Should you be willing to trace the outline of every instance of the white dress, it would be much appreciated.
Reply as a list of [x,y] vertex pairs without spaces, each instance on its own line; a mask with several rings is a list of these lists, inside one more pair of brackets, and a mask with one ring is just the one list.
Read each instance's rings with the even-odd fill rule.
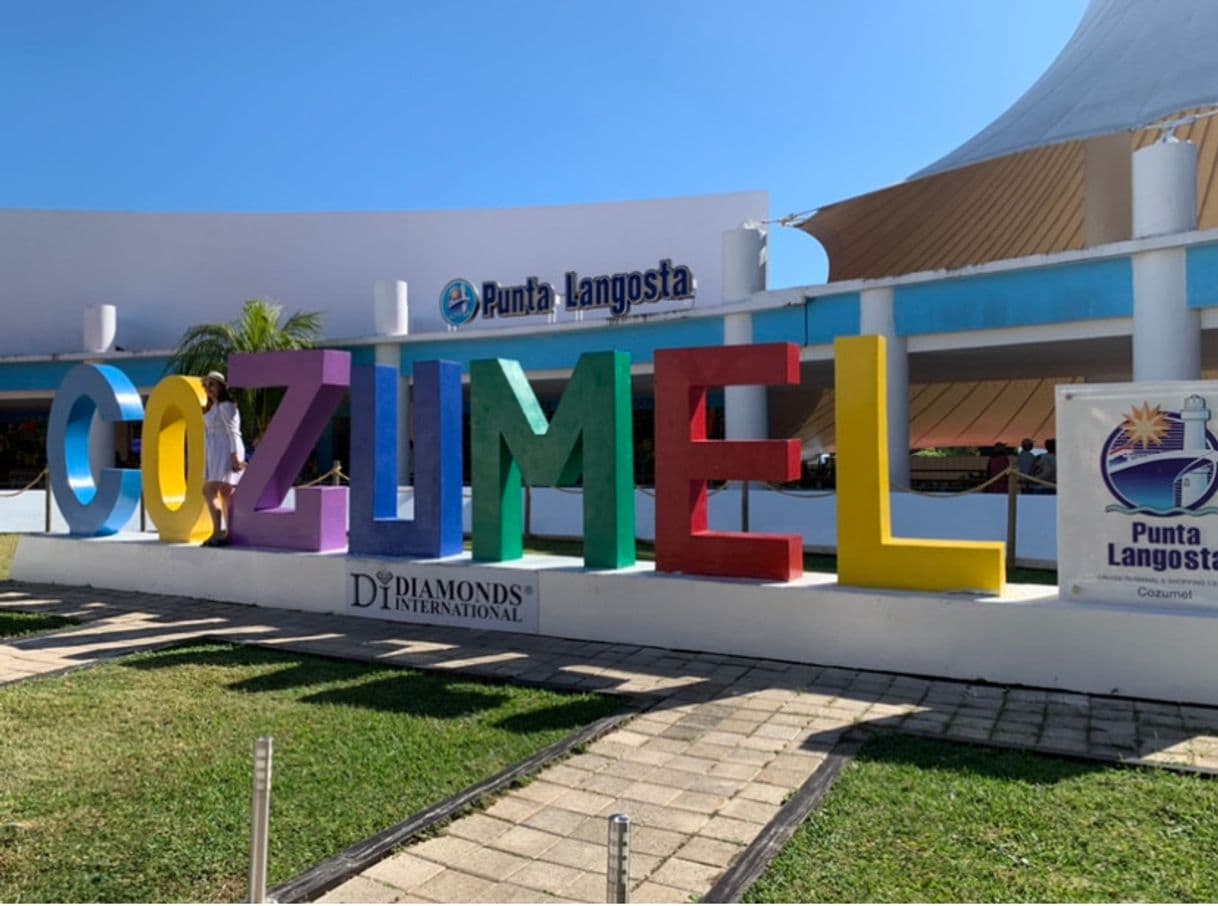
[[205,433],[205,481],[216,481],[234,485],[238,483],[241,473],[232,469],[231,456],[235,453],[239,461],[245,461],[245,452],[240,429],[240,416],[235,402],[223,401],[214,405],[204,413]]

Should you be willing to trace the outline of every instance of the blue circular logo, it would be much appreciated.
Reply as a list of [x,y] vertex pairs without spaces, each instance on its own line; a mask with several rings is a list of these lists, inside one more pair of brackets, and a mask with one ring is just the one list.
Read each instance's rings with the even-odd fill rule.
[[441,292],[440,301],[440,311],[446,322],[457,327],[464,325],[475,317],[479,308],[479,298],[476,290],[470,282],[464,279],[458,278],[447,283]]
[[1127,511],[1161,516],[1180,515],[1197,511],[1209,501],[1218,489],[1218,441],[1208,429],[1210,412],[1203,397],[1191,395],[1179,411],[1167,410],[1156,404],[1133,405],[1119,426],[1108,436],[1101,453],[1101,472],[1108,489]]

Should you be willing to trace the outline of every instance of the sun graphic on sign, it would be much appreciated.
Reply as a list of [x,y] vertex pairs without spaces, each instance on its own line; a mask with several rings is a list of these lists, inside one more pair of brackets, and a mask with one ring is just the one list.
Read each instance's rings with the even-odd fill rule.
[[1132,406],[1130,413],[1126,415],[1121,430],[1132,445],[1146,448],[1152,445],[1161,446],[1164,438],[1170,429],[1166,416],[1157,404],[1153,409],[1144,401],[1143,407]]

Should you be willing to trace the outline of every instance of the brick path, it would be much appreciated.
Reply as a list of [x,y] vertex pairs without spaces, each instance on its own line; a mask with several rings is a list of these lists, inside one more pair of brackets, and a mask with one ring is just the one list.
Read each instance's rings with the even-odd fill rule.
[[547,683],[559,687],[644,697],[649,706],[640,716],[474,814],[457,819],[440,835],[408,846],[322,897],[326,902],[604,901],[606,818],[620,811],[633,819],[632,900],[684,902],[703,894],[817,767],[845,729],[857,725],[1099,758],[1218,772],[1218,708],[931,680],[900,675],[675,651],[277,611],[146,594],[0,583],[0,607],[73,616],[86,623],[55,633],[0,643],[0,684],[204,635],[389,664]]

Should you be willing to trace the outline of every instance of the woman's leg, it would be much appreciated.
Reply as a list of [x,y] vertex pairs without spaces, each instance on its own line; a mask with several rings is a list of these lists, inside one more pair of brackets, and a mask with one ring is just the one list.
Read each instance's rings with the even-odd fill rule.
[[217,484],[217,516],[216,521],[218,535],[221,531],[220,525],[223,524],[223,532],[225,536],[231,528],[231,523],[229,518],[231,497],[234,489],[232,485],[221,482]]
[[212,538],[218,537],[221,532],[221,521],[222,515],[220,507],[220,488],[225,487],[221,482],[208,481],[203,484],[203,495],[213,526]]

